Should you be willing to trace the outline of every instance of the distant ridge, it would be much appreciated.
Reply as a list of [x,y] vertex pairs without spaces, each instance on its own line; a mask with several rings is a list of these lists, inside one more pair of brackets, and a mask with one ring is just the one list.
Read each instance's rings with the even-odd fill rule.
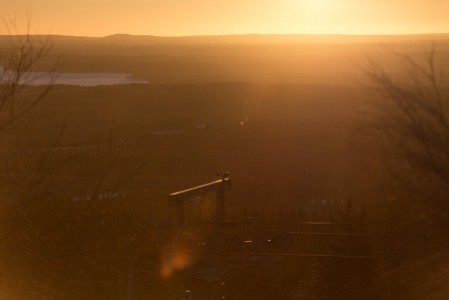
[[208,35],[186,36],[164,36],[142,35],[118,34],[111,35],[100,38],[101,40],[109,42],[123,42],[128,43],[132,42],[155,43],[179,43],[183,44],[190,43],[223,43],[227,44],[240,43],[262,44],[269,43],[355,43],[388,42],[395,41],[399,42],[422,41],[430,41],[449,40],[449,33],[440,33],[436,34],[411,34],[389,35],[355,35],[333,34],[314,35],[304,34],[252,34],[230,35]]
[[[407,42],[440,41],[449,41],[449,33],[427,34],[411,34],[389,35],[355,35],[333,34],[312,35],[310,34],[252,34],[230,35],[209,35],[187,36],[164,36],[142,35],[134,35],[121,33],[102,37],[69,36],[59,35],[50,35],[54,42],[74,42],[83,41],[92,42],[96,44],[152,44],[182,45],[195,44],[289,44],[312,43],[366,43]],[[33,35],[37,38],[42,38],[47,37],[44,35]],[[4,35],[0,35],[0,41],[8,37]]]

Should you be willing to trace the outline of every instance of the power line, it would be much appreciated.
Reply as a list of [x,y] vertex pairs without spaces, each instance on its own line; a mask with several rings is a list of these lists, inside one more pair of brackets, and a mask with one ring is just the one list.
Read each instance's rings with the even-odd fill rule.
[[380,256],[358,255],[350,255],[328,254],[315,254],[293,253],[267,253],[247,252],[249,253],[241,252],[231,252],[226,254],[229,254],[227,255],[246,256],[271,256],[294,257],[304,257],[327,258],[355,258],[364,259],[368,258],[381,259],[389,258],[386,256]]
[[392,238],[427,238],[432,236],[407,235],[395,235],[387,234],[389,235],[381,234],[377,234],[355,233],[342,233],[324,232],[320,232],[316,233],[312,232],[295,232],[287,231],[284,233],[294,235],[315,236],[332,236],[353,237],[371,237]]
[[332,254],[321,254],[289,253],[268,253],[246,252],[224,252],[220,253],[223,255],[246,256],[250,256],[255,257],[259,256],[282,257],[293,257],[316,258],[338,258],[359,259],[410,259],[412,258],[396,257],[386,256],[364,255],[354,255]]

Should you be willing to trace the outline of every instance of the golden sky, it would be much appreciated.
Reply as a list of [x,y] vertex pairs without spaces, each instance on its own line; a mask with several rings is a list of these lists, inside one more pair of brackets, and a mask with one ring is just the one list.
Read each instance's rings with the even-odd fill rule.
[[293,34],[297,33],[312,34],[386,34],[409,33],[432,33],[449,32],[449,0],[0,0],[0,14],[3,18],[16,14],[23,20],[27,10],[32,11],[32,33],[95,36],[103,36],[118,33],[140,34],[166,36],[237,34],[257,33],[262,34]]

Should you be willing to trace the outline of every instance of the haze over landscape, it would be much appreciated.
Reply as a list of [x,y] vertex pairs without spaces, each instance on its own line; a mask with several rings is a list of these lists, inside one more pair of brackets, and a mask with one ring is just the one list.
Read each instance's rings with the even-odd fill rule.
[[2,23],[0,34],[0,249],[0,299],[15,300],[143,299],[178,300],[258,299],[303,300],[449,300],[449,80],[449,2],[444,0],[263,0],[217,1],[195,0],[82,0],[69,2],[53,0],[0,0]]

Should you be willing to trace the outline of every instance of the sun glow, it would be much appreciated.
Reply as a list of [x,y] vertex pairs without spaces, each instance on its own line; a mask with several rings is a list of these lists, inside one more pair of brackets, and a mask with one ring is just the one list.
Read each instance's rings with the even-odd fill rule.
[[302,0],[300,1],[296,1],[297,5],[297,9],[300,10],[302,29],[301,31],[305,32],[314,33],[325,33],[335,26],[334,21],[335,17],[340,14],[342,9],[343,9],[342,5],[336,5],[336,0]]
[[102,36],[123,33],[142,35],[172,36],[246,34],[252,33],[263,34],[391,34],[418,33],[445,33],[449,31],[449,19],[446,14],[449,9],[449,1],[443,0],[412,1],[408,0],[271,0],[238,0],[216,1],[194,0],[185,1],[179,0],[128,0],[124,6],[122,1],[91,0],[73,1],[47,0],[19,0],[9,1],[3,0],[1,14],[5,18],[29,10],[33,11],[33,20],[31,29],[34,34],[48,34]]
[[305,8],[314,9],[324,9],[331,4],[331,1],[329,0],[302,0],[303,5]]

